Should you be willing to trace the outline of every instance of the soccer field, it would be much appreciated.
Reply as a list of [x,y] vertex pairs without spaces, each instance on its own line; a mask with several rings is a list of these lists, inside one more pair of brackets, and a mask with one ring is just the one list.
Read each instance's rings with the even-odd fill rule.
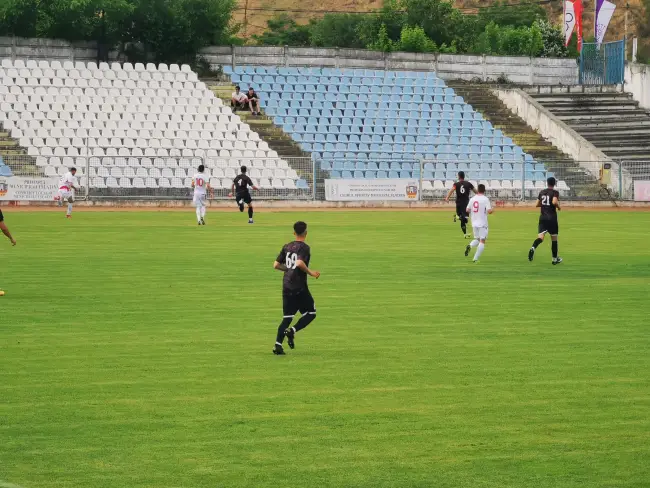
[[[650,487],[650,263],[648,249],[650,212],[602,212],[565,209],[560,216],[560,266],[551,266],[550,242],[542,243],[532,264],[526,254],[537,232],[537,212],[497,210],[490,218],[490,236],[480,264],[462,256],[466,243],[450,212],[368,211],[257,213],[255,225],[247,225],[245,214],[208,212],[206,227],[196,227],[194,212],[76,212],[70,222],[59,212],[17,212],[5,208],[5,218],[19,245],[0,242],[0,285],[8,294],[0,299],[0,485],[30,488],[437,487]],[[281,310],[281,274],[271,267],[297,218],[308,221],[313,268],[322,272],[322,279],[309,281],[318,311],[317,319],[296,337],[296,349],[279,358],[271,354]]]

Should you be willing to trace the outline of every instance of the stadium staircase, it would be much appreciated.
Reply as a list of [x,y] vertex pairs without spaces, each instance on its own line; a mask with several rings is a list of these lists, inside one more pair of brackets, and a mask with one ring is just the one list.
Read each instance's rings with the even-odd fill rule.
[[496,128],[500,130],[544,166],[558,178],[565,181],[575,192],[576,196],[593,194],[594,186],[598,184],[595,179],[570,157],[554,146],[533,129],[521,118],[515,114],[493,93],[490,86],[474,84],[462,81],[450,81],[446,83],[468,103]]
[[[257,116],[252,116],[249,111],[238,111],[237,115],[255,131],[259,134],[260,138],[268,143],[270,149],[274,150],[282,157],[311,157],[308,153],[302,151],[289,135],[273,123],[272,119],[264,114]],[[231,95],[234,90],[234,85],[230,82],[224,82],[213,79],[201,79],[215,95],[223,101],[224,105],[230,105]]]
[[630,161],[650,161],[650,117],[646,111],[639,106],[630,93],[606,92],[595,92],[593,93],[530,93],[533,98],[612,159]]
[[10,132],[4,128],[0,121],[0,176],[43,176],[43,172],[35,165],[35,159],[27,155],[27,149],[19,145],[19,141],[11,137]]

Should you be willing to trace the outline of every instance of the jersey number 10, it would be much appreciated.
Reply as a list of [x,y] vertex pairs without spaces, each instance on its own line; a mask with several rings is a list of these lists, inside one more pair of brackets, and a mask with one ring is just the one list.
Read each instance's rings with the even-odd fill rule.
[[295,269],[296,267],[297,259],[297,254],[295,253],[288,253],[286,256],[286,268],[289,269]]
[[203,187],[204,185],[204,180],[201,178],[197,178],[196,181],[196,185],[199,187]]

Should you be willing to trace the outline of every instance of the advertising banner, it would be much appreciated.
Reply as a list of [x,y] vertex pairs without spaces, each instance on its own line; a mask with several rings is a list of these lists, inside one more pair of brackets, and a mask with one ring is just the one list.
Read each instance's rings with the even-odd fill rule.
[[39,178],[17,177],[13,176],[11,177],[0,177],[0,200],[13,201],[53,201],[58,191],[58,178]]
[[650,201],[650,181],[636,180],[634,182],[634,201]]
[[327,201],[418,201],[420,197],[419,185],[419,181],[415,179],[327,179],[325,182],[325,196]]
[[595,37],[597,46],[599,48],[603,41],[610,21],[614,13],[616,6],[612,3],[606,0],[597,0],[596,5]]

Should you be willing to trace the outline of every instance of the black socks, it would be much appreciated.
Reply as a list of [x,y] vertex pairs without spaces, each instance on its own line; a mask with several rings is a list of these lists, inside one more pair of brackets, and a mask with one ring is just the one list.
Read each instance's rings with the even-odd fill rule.
[[543,241],[542,239],[538,238],[533,242],[533,243],[532,247],[536,249]]
[[557,258],[558,254],[558,242],[556,241],[552,241],[552,254],[553,258]]
[[248,213],[249,219],[252,219],[253,217],[253,208],[249,206],[248,209]]
[[290,325],[293,319],[293,317],[285,317],[279,326],[276,338],[276,342],[279,344],[282,344],[285,336],[285,331]]
[[314,314],[307,313],[301,317],[294,327],[295,331],[297,332],[303,329],[309,325],[316,317],[316,315]]

